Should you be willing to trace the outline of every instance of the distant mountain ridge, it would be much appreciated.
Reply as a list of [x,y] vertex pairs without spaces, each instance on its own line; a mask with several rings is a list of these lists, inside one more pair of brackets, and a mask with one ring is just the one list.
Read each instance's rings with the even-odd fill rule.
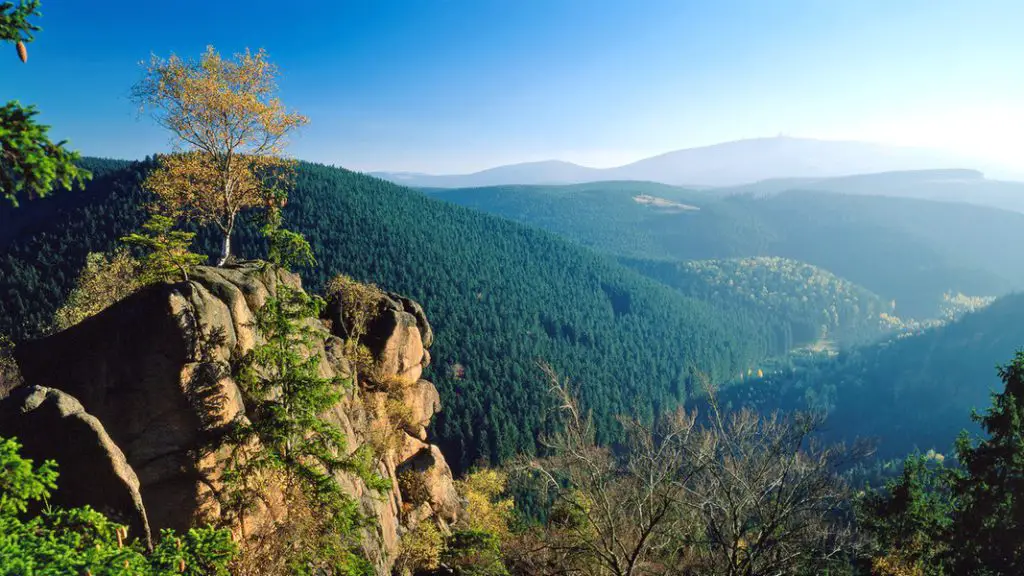
[[831,178],[787,178],[766,180],[744,185],[715,189],[720,194],[752,194],[756,196],[764,196],[795,190],[861,195],[888,196],[947,202],[962,202],[1024,213],[1024,182],[1016,182],[987,179],[981,171],[966,169],[937,169],[933,170],[901,171],[864,174]]
[[459,175],[437,175],[409,172],[374,172],[369,174],[395,183],[413,187],[450,188],[489,186],[513,184],[539,185],[546,184],[571,184],[604,179],[604,170],[586,167],[568,162],[553,160],[521,163],[496,167],[471,174]]
[[968,160],[943,151],[892,146],[850,141],[835,141],[785,137],[740,140],[707,146],[672,151],[618,167],[598,169],[556,160],[500,166],[470,174],[438,175],[403,172],[373,172],[373,176],[412,187],[456,188],[506,185],[569,184],[614,180],[635,180],[677,185],[708,187],[738,186],[771,179],[810,178],[816,179],[901,171],[972,168],[1005,177],[1009,173],[1005,168],[974,160]]

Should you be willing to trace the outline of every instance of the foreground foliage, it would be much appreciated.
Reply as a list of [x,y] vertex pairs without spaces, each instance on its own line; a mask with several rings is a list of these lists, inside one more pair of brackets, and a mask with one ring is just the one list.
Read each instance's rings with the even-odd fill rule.
[[19,455],[20,446],[15,440],[0,438],[0,575],[23,576],[50,574],[72,574],[154,576],[188,575],[193,576],[228,576],[228,565],[234,556],[236,548],[228,531],[194,527],[182,536],[165,529],[153,550],[147,550],[137,539],[127,540],[127,529],[88,507],[67,509],[45,505],[46,500],[56,487],[57,469],[53,461],[36,465]]
[[[64,141],[53,143],[48,136],[49,126],[39,124],[35,118],[39,111],[32,105],[24,106],[17,101],[10,101],[0,107],[0,197],[17,207],[19,197],[29,199],[46,196],[55,188],[71,189],[75,184],[82,185],[91,175],[75,163],[80,159],[77,153],[66,149]],[[38,26],[30,22],[29,18],[40,17],[38,0],[19,0],[17,4],[10,2],[0,3],[0,41],[15,43],[19,57],[23,62],[27,61],[27,50],[24,44],[34,40],[33,32],[41,30]]]
[[908,458],[901,476],[889,483],[885,492],[870,492],[859,505],[862,522],[874,539],[873,571],[884,576],[939,576],[950,575],[1007,576],[1024,573],[1024,352],[1018,352],[1011,363],[1001,368],[999,373],[1005,385],[1004,392],[992,396],[992,406],[982,415],[975,415],[985,434],[984,438],[973,442],[967,433],[962,434],[954,447],[959,466],[945,467],[932,456]]
[[819,446],[812,438],[821,421],[802,414],[786,420],[778,416],[760,417],[748,410],[728,415],[716,410],[702,424],[694,415],[681,412],[666,416],[653,427],[628,419],[626,443],[617,451],[601,448],[594,440],[593,422],[581,411],[567,384],[552,374],[552,389],[559,398],[563,429],[548,440],[553,456],[542,460],[526,460],[518,466],[524,480],[549,495],[552,505],[545,525],[522,535],[511,553],[518,574],[679,575],[819,574],[848,567],[859,545],[843,515],[850,491],[836,472],[859,455],[859,451]]

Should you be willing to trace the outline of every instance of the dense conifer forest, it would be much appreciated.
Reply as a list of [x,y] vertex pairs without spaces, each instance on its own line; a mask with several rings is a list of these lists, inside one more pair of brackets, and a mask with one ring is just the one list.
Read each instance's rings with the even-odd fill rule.
[[[694,191],[652,183],[605,183],[567,186],[518,186],[428,191],[436,197],[546,229],[611,255],[633,259],[678,261],[767,256],[784,257],[815,265],[897,303],[895,313],[902,317],[928,318],[937,314],[945,292],[994,297],[1024,286],[1024,255],[1008,248],[1024,241],[1024,214],[964,204],[875,196],[848,195],[795,190],[769,195],[738,194],[718,196],[712,191]],[[655,203],[644,196],[663,199]]]
[[[768,357],[772,335],[740,310],[722,310],[677,293],[614,262],[543,232],[427,197],[421,193],[341,169],[303,163],[285,211],[286,224],[308,237],[319,265],[303,273],[308,287],[319,291],[329,277],[341,272],[421,301],[437,333],[431,378],[439,385],[444,411],[435,421],[435,433],[456,467],[464,468],[479,460],[500,461],[520,451],[533,451],[545,417],[546,393],[536,362],[542,359],[584,385],[581,394],[586,407],[594,409],[604,441],[616,434],[615,414],[632,413],[644,417],[678,404],[698,391],[697,372],[720,382]],[[95,177],[84,189],[0,210],[4,233],[0,266],[0,292],[5,302],[0,328],[20,339],[38,333],[65,298],[88,252],[111,250],[118,238],[142,225],[146,197],[138,186],[150,164],[86,160]],[[251,223],[235,231],[236,253],[254,257],[265,253],[264,239]],[[216,254],[216,240],[205,230],[197,237],[203,253]]]
[[808,409],[823,411],[828,414],[825,436],[831,440],[874,439],[880,459],[899,458],[916,451],[947,450],[961,429],[972,429],[970,409],[983,409],[989,402],[989,393],[1001,390],[996,367],[1014,354],[1024,340],[1024,295],[1014,294],[999,299],[987,307],[965,315],[957,321],[929,328],[920,333],[894,336],[873,344],[839,352],[836,356],[813,354],[789,357],[764,367],[764,378],[751,378],[720,393],[722,403],[731,407],[750,406],[760,411]]
[[835,346],[869,342],[885,333],[890,327],[880,320],[882,313],[892,313],[892,303],[883,301],[878,295],[818,267],[793,260],[775,257],[685,261],[680,262],[622,259],[623,263],[688,295],[726,309],[742,309],[763,325],[775,327],[779,337],[773,343],[772,350],[775,355],[783,355],[800,346]]

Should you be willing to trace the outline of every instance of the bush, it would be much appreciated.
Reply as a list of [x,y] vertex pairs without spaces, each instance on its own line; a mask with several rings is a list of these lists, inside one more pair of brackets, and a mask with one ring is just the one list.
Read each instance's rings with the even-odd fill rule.
[[470,474],[463,480],[456,483],[457,490],[466,502],[466,521],[470,530],[480,532],[485,532],[495,535],[499,541],[509,535],[515,504],[513,498],[503,498],[506,490],[507,477],[505,473],[492,469],[481,469]]
[[409,532],[402,538],[401,547],[402,551],[398,561],[399,566],[411,572],[420,573],[436,570],[439,566],[445,543],[443,536],[435,524],[429,521],[423,521],[417,525],[415,529]]
[[398,474],[398,483],[404,502],[408,503],[414,507],[418,507],[424,503],[429,501],[430,493],[423,473],[410,468],[405,470]]
[[498,536],[491,532],[475,530],[455,531],[448,539],[441,561],[458,576],[508,576],[509,573],[503,562]]
[[98,313],[135,292],[144,285],[140,278],[142,267],[124,248],[111,253],[91,253],[87,255],[85,266],[80,273],[73,289],[62,306],[55,313],[52,324],[53,331],[64,330]]
[[378,304],[384,296],[384,292],[374,284],[361,283],[347,276],[339,274],[328,282],[326,288],[327,300],[336,306],[340,307],[342,327],[346,336],[344,352],[346,356],[360,375],[370,375],[374,365],[374,359],[366,346],[361,343],[361,339],[367,332],[369,321],[375,316]]

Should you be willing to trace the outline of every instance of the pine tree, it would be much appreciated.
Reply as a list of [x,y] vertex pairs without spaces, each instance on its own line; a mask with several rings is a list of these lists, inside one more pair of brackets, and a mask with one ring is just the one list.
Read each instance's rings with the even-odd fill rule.
[[172,229],[174,225],[173,219],[155,213],[143,226],[143,233],[134,233],[121,238],[124,243],[141,247],[148,252],[142,259],[142,271],[141,280],[143,284],[174,279],[179,273],[181,280],[188,281],[188,269],[205,261],[206,257],[189,251],[195,233]]
[[[350,453],[343,429],[323,416],[340,401],[344,383],[338,379],[321,377],[319,370],[320,357],[312,352],[324,336],[308,320],[319,317],[324,301],[280,283],[275,297],[269,299],[255,314],[255,327],[263,341],[241,360],[236,379],[245,393],[250,421],[237,424],[230,440],[237,448],[226,478],[229,486],[227,506],[242,516],[259,499],[283,497],[289,510],[288,524],[278,527],[273,543],[285,556],[283,569],[290,573],[309,565],[345,574],[368,574],[369,566],[358,551],[358,531],[364,520],[358,509],[358,503],[343,493],[334,475],[341,470],[359,475],[371,489],[386,490],[391,484],[374,474],[373,454],[363,447]],[[243,550],[243,554],[266,555],[266,551]],[[276,486],[273,494],[268,494],[268,486]],[[273,573],[268,565],[260,573]]]

